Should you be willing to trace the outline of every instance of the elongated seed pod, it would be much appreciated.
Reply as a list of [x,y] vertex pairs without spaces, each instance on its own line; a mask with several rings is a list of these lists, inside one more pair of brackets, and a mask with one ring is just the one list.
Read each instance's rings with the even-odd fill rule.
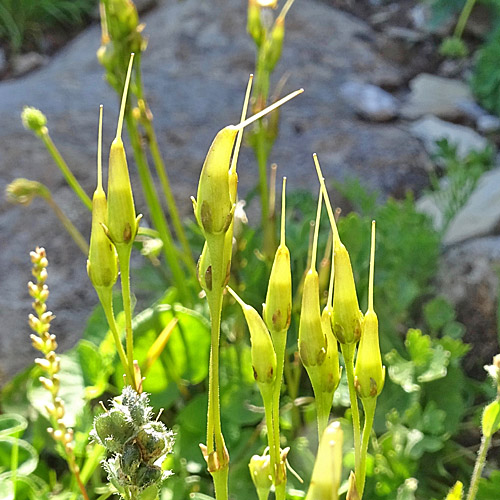
[[111,288],[115,284],[118,274],[116,251],[111,242],[105,233],[104,227],[107,227],[107,200],[102,185],[102,162],[101,158],[102,142],[102,105],[100,109],[98,144],[98,174],[97,187],[94,193],[92,201],[92,224],[89,251],[87,266],[87,271],[90,281],[96,289],[101,288]]

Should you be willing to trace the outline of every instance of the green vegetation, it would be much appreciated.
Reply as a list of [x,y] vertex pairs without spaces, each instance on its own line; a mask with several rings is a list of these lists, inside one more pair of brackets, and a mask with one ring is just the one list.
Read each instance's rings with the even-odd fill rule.
[[[176,211],[164,163],[160,156],[140,73],[141,52],[146,48],[135,8],[129,0],[102,0],[103,44],[98,54],[108,80],[122,97],[116,136],[111,146],[107,189],[102,185],[102,108],[99,119],[97,181],[90,207],[92,227],[86,271],[101,303],[91,313],[79,344],[66,353],[57,353],[57,340],[50,330],[53,317],[46,282],[49,262],[42,248],[31,253],[33,281],[28,284],[35,314],[29,315],[33,346],[41,353],[35,364],[6,384],[1,394],[0,437],[0,497],[7,499],[104,500],[119,493],[124,500],[259,498],[325,500],[354,499],[419,500],[460,500],[467,490],[467,500],[491,500],[500,483],[498,471],[481,478],[493,437],[500,427],[500,357],[486,368],[495,385],[470,380],[460,364],[469,348],[463,341],[465,327],[457,321],[455,309],[433,288],[442,238],[425,215],[418,213],[412,196],[380,203],[355,180],[335,186],[354,209],[337,220],[317,156],[311,160],[310,175],[317,175],[319,195],[282,188],[280,228],[269,215],[257,227],[245,224],[238,213],[237,160],[245,126],[255,138],[277,115],[277,109],[301,93],[295,92],[246,118],[252,81],[247,86],[240,123],[221,128],[207,154],[193,203],[196,225],[183,225]],[[467,178],[453,148],[441,144],[441,155],[450,170],[452,209],[462,204],[491,158],[489,152],[469,156],[464,162],[474,174]],[[28,107],[23,114],[24,123],[45,144],[81,203],[90,205],[48,135],[47,119],[39,112]],[[129,133],[153,228],[145,230],[136,211],[122,136],[123,124]],[[25,204],[34,196],[52,197],[39,185],[25,179],[14,181],[7,191],[12,199]],[[160,249],[135,272],[130,272],[130,253],[140,250],[147,254],[148,242]],[[150,291],[150,306],[134,311],[134,289],[145,284]],[[250,31],[255,40],[262,7],[256,0],[249,1]],[[161,181],[161,192],[153,182],[142,133]],[[280,53],[269,49],[258,57],[257,66],[271,63]],[[163,195],[172,211],[168,220],[159,205]],[[284,29],[284,9],[272,26]],[[269,230],[279,242],[269,254]],[[471,438],[479,450],[478,457],[469,449]],[[273,143],[253,143],[257,152]],[[76,240],[80,238],[73,226],[66,226]],[[277,198],[273,187],[267,199]],[[200,255],[196,268],[192,255]]]

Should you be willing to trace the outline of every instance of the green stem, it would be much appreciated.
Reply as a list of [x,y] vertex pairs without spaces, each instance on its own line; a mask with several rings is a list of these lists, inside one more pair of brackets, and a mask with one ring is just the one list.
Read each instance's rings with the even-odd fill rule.
[[358,483],[357,487],[359,494],[361,500],[362,498],[365,484],[366,472],[366,461],[369,439],[373,426],[376,404],[376,397],[362,398],[365,417],[362,438],[361,455],[359,477],[356,473],[356,478]]
[[[132,246],[131,244],[124,244],[116,246],[118,257],[120,272],[122,293],[123,307],[125,315],[126,346],[127,364],[129,368],[129,372],[133,369],[134,365],[133,344],[132,317],[131,295],[130,288],[130,258]],[[135,391],[137,390],[135,376],[129,375],[132,377],[131,384]]]
[[190,296],[187,289],[185,276],[180,265],[178,257],[173,243],[173,239],[162,209],[143,150],[141,146],[137,125],[133,117],[130,112],[126,112],[125,117],[128,131],[144,193],[146,201],[148,205],[153,223],[157,230],[163,243],[162,248],[173,275],[174,281],[181,298],[186,303],[190,303]]
[[56,163],[69,185],[87,208],[91,211],[92,209],[92,202],[89,196],[85,192],[73,174],[49,135],[48,131],[40,133],[39,136]]
[[130,366],[119,335],[113,311],[112,298],[112,288],[100,288],[96,290],[105,314],[108,324],[113,336],[118,354],[123,367],[123,369],[129,384],[134,387],[135,385],[135,378],[133,369],[133,365]]
[[467,22],[472,10],[477,0],[467,0],[462,10],[456,25],[454,32],[454,37],[461,38]]
[[259,388],[261,393],[264,405],[266,425],[267,427],[269,451],[270,456],[271,468],[273,483],[277,484],[277,474],[279,466],[280,458],[279,459],[280,451],[279,442],[277,447],[276,445],[274,419],[273,402],[273,387],[270,387],[269,384],[259,384]]
[[483,434],[480,447],[476,461],[469,489],[466,500],[475,500],[480,480],[486,461],[486,456],[491,443],[492,435],[485,437]]
[[[272,335],[274,347],[276,355],[277,364],[276,365],[276,377],[273,389],[273,400],[272,405],[274,433],[275,445],[278,453],[277,460],[277,466],[281,463],[280,432],[279,428],[280,408],[280,395],[281,391],[284,367],[284,361],[286,345],[287,329],[280,332],[273,332]],[[279,479],[284,479],[286,482],[286,478],[278,478]]]
[[318,445],[328,424],[333,397],[332,393],[328,393],[321,391],[315,391],[315,398],[317,414],[318,438]]
[[63,225],[66,230],[83,253],[87,257],[89,252],[89,247],[87,242],[79,231],[56,203],[47,188],[47,193],[44,192],[42,195],[44,199],[54,212]]
[[17,474],[19,454],[19,444],[18,446],[19,439],[16,434],[14,437],[14,441],[12,449],[11,460],[11,478],[13,491],[14,499],[16,498],[17,480]]
[[360,452],[361,448],[360,427],[360,418],[357,397],[357,395],[354,384],[354,360],[355,344],[341,344],[341,348],[344,359],[348,384],[353,424],[354,445],[355,461],[355,472],[356,478],[358,478],[360,467]]
[[172,191],[165,165],[159,149],[156,133],[154,129],[148,105],[144,95],[141,70],[141,54],[137,54],[135,64],[135,88],[137,98],[143,100],[146,113],[145,119],[142,123],[144,127],[155,168],[164,192],[171,219],[176,233],[185,254],[190,257],[190,263],[189,270],[196,279],[196,267],[192,257],[191,249],[181,222],[175,200]]

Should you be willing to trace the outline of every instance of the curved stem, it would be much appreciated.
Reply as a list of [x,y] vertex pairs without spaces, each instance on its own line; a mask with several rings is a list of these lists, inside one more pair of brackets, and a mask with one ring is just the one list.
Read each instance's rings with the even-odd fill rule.
[[454,32],[454,36],[460,39],[462,35],[469,17],[476,2],[476,0],[467,0],[462,10],[456,25]]
[[92,202],[89,196],[85,192],[73,174],[49,135],[48,131],[39,135],[48,151],[61,171],[66,180],[69,185],[80,199],[87,209],[92,210]]
[[356,478],[358,483],[357,488],[361,499],[362,498],[365,484],[366,472],[366,459],[369,439],[373,426],[376,404],[376,397],[369,397],[362,400],[365,415],[365,419],[362,438],[360,466],[359,477],[356,473]]
[[355,474],[357,478],[359,474],[360,464],[361,437],[360,436],[360,419],[357,395],[354,384],[354,358],[355,344],[341,344],[341,348],[345,363],[346,373],[348,384],[351,407],[353,426],[355,460]]

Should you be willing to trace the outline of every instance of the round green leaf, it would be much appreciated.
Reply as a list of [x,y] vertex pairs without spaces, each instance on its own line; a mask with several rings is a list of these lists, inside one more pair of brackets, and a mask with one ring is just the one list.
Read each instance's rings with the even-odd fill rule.
[[487,405],[483,413],[482,422],[482,432],[485,437],[490,437],[496,432],[500,429],[500,401],[497,400]]

